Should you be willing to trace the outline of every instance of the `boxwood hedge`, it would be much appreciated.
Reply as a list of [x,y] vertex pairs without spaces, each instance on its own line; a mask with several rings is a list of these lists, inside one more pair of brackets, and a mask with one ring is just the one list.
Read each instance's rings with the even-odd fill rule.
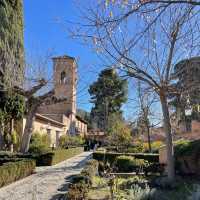
[[109,152],[103,153],[105,152],[99,152],[97,151],[93,153],[93,159],[95,159],[99,161],[103,161],[108,162],[111,164],[113,164],[117,157],[120,156],[130,156],[135,158],[136,159],[142,159],[152,163],[158,163],[159,161],[159,154],[145,153],[123,153]]
[[19,161],[14,162],[10,162],[4,163],[4,164],[0,166],[0,187],[7,185],[15,181],[25,177],[32,174],[34,171],[36,165],[34,160],[28,159],[24,159]]
[[42,154],[36,154],[25,156],[36,160],[36,165],[39,166],[49,166],[54,165],[65,160],[70,158],[83,152],[83,147],[74,147],[76,148],[62,149],[57,149],[53,151]]

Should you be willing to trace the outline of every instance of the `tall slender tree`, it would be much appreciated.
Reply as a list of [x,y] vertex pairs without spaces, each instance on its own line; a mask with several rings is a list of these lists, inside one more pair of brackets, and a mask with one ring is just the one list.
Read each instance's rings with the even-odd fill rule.
[[4,88],[5,86],[10,88],[12,84],[17,84],[22,83],[23,79],[24,59],[24,51],[23,18],[23,4],[22,0],[0,0],[0,19],[1,23],[0,28],[0,86]]
[[[21,112],[20,108],[17,106],[24,106],[21,103],[21,99],[15,97],[17,96],[11,92],[13,86],[22,84],[24,76],[24,52],[23,19],[23,5],[22,0],[0,0],[0,88],[1,92],[0,93],[1,103],[0,107],[1,113],[1,125],[0,138],[1,142],[0,146],[2,148],[4,131],[2,129],[6,122],[10,121],[10,135],[12,132],[13,122],[12,118],[18,118],[18,111]],[[16,111],[17,107],[20,110]]]
[[91,85],[89,89],[89,92],[91,96],[91,102],[94,103],[94,107],[92,109],[92,115],[96,117],[97,125],[98,123],[98,128],[105,130],[107,130],[109,125],[108,123],[109,121],[109,117],[113,114],[121,114],[121,108],[122,104],[126,102],[127,98],[127,81],[121,78],[120,77],[114,69],[104,69],[99,75],[99,76],[98,80]]

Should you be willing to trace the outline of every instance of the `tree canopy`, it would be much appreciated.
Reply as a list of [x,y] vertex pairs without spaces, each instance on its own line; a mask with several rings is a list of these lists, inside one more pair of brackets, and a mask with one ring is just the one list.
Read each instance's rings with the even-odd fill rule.
[[91,102],[95,105],[92,109],[91,114],[93,116],[95,116],[98,128],[105,130],[107,129],[109,116],[114,113],[115,113],[121,114],[121,110],[122,104],[126,102],[127,98],[127,82],[126,80],[121,78],[114,69],[106,69],[102,71],[101,72],[97,81],[92,84],[89,89],[89,92],[91,96]]

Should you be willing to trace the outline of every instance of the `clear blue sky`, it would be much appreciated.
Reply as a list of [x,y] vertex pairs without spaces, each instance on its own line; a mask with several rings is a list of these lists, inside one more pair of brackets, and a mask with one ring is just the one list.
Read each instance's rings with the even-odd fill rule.
[[[91,105],[89,102],[90,97],[88,93],[88,86],[97,78],[98,72],[102,69],[101,64],[95,53],[91,51],[89,47],[83,46],[78,43],[78,42],[67,37],[65,20],[69,20],[73,21],[77,14],[77,10],[73,0],[24,0],[25,39],[25,46],[26,54],[32,56],[36,55],[45,56],[48,51],[52,51],[55,56],[66,54],[78,58],[78,69],[79,77],[77,97],[78,107],[90,111]],[[124,107],[126,118],[131,112],[131,108],[130,103],[133,107],[133,102],[128,102]],[[49,72],[52,68],[52,62],[49,66]],[[78,1],[83,3],[84,1]]]
[[[89,103],[89,95],[87,91],[90,84],[96,79],[97,73],[100,69],[96,66],[98,62],[96,55],[88,48],[79,44],[75,41],[68,38],[66,32],[67,26],[65,22],[67,20],[73,20],[76,13],[76,8],[72,1],[70,0],[24,0],[24,12],[25,28],[25,50],[27,55],[31,55],[31,57],[36,55],[45,56],[50,50],[55,56],[66,54],[78,58],[79,68],[78,67],[79,76],[78,93],[77,91],[78,99],[78,106],[89,111],[91,106]],[[52,62],[49,67],[50,71],[52,67]]]

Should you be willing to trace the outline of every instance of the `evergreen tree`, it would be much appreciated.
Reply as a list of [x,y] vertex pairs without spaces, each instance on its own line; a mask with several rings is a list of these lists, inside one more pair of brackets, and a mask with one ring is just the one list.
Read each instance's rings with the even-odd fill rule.
[[[24,99],[20,96],[15,94],[12,92],[13,86],[21,84],[23,80],[24,64],[24,56],[23,23],[23,5],[22,0],[0,0],[0,91],[1,89],[0,96],[0,148],[3,144],[3,138],[6,134],[5,135],[5,131],[11,136],[13,129],[13,119],[19,119],[22,115],[24,107],[23,103]],[[3,130],[6,125],[6,131]]]
[[94,120],[97,124],[97,127],[103,130],[107,130],[109,125],[108,126],[109,117],[113,114],[118,114],[120,115],[122,111],[121,110],[122,104],[126,102],[127,98],[127,81],[121,78],[114,69],[104,69],[99,75],[99,76],[98,80],[91,85],[89,89],[89,92],[91,96],[91,101],[94,105],[93,109],[92,107],[91,115]]
[[23,63],[24,53],[23,26],[23,7],[22,0],[0,0],[0,79],[1,87],[5,86],[5,85],[9,86],[9,87],[15,83],[19,83],[23,78],[23,70],[24,65]]

